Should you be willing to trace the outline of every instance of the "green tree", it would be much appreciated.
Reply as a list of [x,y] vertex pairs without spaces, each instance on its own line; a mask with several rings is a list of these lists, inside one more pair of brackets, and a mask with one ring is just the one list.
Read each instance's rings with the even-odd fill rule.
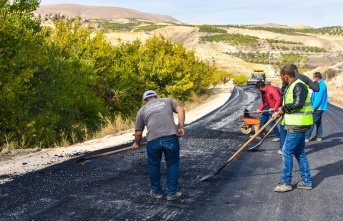
[[[89,132],[94,132],[101,127],[101,116],[108,116],[113,103],[114,97],[113,91],[102,84],[101,77],[102,71],[107,68],[106,64],[111,62],[111,46],[105,42],[103,32],[98,33],[94,38],[89,37],[92,33],[89,29],[81,27],[79,20],[77,18],[73,24],[63,21],[56,23],[50,37],[47,41],[50,59],[46,63],[43,70],[36,75],[37,89],[37,94],[41,94],[37,99],[37,103],[43,104],[41,110],[37,112],[36,117],[41,120],[41,128],[46,128],[44,140],[49,143],[62,141],[64,135],[69,141],[74,140],[78,141],[82,140],[83,132],[86,127]],[[48,112],[53,116],[54,121],[48,121]],[[57,137],[52,135],[57,133]]]
[[19,143],[24,144],[30,140],[32,136],[27,136],[35,130],[30,126],[33,124],[28,116],[31,110],[30,101],[34,92],[31,84],[34,74],[41,66],[46,55],[45,47],[42,43],[47,32],[41,31],[40,22],[32,18],[32,13],[40,3],[34,0],[28,1],[20,0],[16,0],[10,5],[10,1],[0,0],[0,94],[0,114],[1,140],[3,141],[9,137],[16,137],[15,141]]
[[32,12],[38,5],[38,1],[15,1],[12,5],[5,1],[1,1],[0,15],[0,71],[1,75],[0,84],[0,91],[2,95],[0,99],[0,125],[1,129],[0,138],[3,146],[4,142],[16,143],[18,147],[31,147],[38,146],[45,147],[82,141],[87,130],[91,133],[95,132],[104,124],[103,117],[112,119],[119,115],[126,117],[134,115],[142,103],[142,91],[149,89],[154,89],[162,96],[172,97],[182,102],[189,101],[191,93],[199,93],[210,86],[216,80],[215,68],[207,63],[199,60],[195,56],[194,51],[187,51],[183,45],[174,43],[163,37],[152,37],[146,40],[144,44],[138,40],[131,43],[122,43],[113,47],[106,39],[104,31],[94,33],[88,28],[83,27],[77,18],[72,24],[63,20],[55,23],[54,29],[42,29],[39,22],[33,19]]
[[195,58],[194,51],[187,51],[183,45],[174,43],[162,36],[154,36],[146,40],[144,44],[137,40],[130,44],[123,44],[117,47],[114,54],[114,63],[110,69],[106,76],[107,81],[111,82],[111,87],[117,89],[120,93],[121,106],[122,110],[133,110],[141,105],[141,92],[148,89],[154,89],[162,96],[170,96],[183,102],[189,99],[190,91],[198,92],[202,89],[207,87],[214,81],[212,77],[214,72],[214,68],[205,63]]

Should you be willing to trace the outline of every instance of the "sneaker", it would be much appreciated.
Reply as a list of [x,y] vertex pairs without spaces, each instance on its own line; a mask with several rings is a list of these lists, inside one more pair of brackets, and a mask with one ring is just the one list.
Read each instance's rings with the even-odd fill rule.
[[282,155],[282,151],[280,150],[279,150],[276,152],[280,155]]
[[161,194],[156,194],[152,192],[152,189],[150,192],[150,196],[151,196],[157,199],[160,199],[164,196]]
[[301,181],[300,181],[296,184],[296,188],[301,189],[311,190],[312,188],[312,186],[309,186],[305,184]]
[[305,142],[309,142],[311,140],[309,139],[305,139]]
[[280,140],[280,138],[276,138],[272,139],[272,142],[279,142]]
[[316,138],[316,141],[322,141],[322,138]]
[[176,200],[180,198],[181,198],[182,194],[181,192],[176,192],[175,194],[171,196],[167,196],[167,200],[170,201]]
[[290,191],[292,190],[292,186],[289,184],[283,183],[279,185],[273,190],[276,192],[285,192]]

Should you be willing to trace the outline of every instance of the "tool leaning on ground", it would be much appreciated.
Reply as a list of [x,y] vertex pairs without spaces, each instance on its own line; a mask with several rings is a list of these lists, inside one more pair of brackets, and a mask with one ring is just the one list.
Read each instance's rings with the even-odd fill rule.
[[267,137],[273,130],[281,120],[283,118],[279,118],[275,123],[270,129],[267,133],[262,139],[259,143],[254,146],[248,149],[251,151],[255,151],[258,150],[261,145],[263,142]]
[[204,181],[210,178],[215,175],[219,174],[219,172],[227,166],[242,150],[257,136],[273,121],[272,117],[264,126],[260,128],[258,132],[253,135],[250,139],[237,150],[224,164],[212,174],[209,174],[203,177],[200,181]]
[[[133,150],[132,146],[131,146],[124,148],[108,152],[107,152],[100,154],[94,155],[89,157],[85,157],[77,160],[76,163],[76,165],[82,165],[88,162],[92,159],[98,158],[114,154],[125,151],[129,150]],[[146,143],[140,143],[140,145],[138,146],[142,147],[140,146],[144,146],[148,143],[144,142]]]

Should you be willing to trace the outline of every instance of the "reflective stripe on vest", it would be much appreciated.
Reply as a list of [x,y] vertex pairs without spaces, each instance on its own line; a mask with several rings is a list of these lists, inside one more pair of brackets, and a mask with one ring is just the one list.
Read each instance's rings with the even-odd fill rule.
[[[282,123],[282,125],[304,126],[313,125],[312,109],[310,95],[308,92],[307,97],[305,103],[302,108],[289,113],[285,113]],[[293,94],[294,96],[294,88],[297,83],[302,83],[307,89],[309,88],[304,82],[299,79],[295,79],[286,89],[285,94],[283,100],[283,105],[288,104],[292,104],[294,101]]]

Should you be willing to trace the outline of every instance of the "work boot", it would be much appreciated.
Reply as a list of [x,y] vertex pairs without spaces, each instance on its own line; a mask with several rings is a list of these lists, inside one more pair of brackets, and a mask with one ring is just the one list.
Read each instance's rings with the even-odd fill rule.
[[170,201],[176,200],[180,198],[181,198],[182,194],[181,192],[176,192],[175,194],[171,196],[167,196],[167,200]]
[[305,184],[301,181],[300,181],[296,184],[296,188],[301,189],[311,190],[312,188],[312,186],[309,186]]
[[276,192],[285,192],[290,191],[292,190],[292,186],[289,184],[283,183],[279,185],[273,190]]
[[164,196],[161,194],[157,194],[153,193],[152,189],[150,192],[150,196],[151,196],[157,199],[160,199]]

